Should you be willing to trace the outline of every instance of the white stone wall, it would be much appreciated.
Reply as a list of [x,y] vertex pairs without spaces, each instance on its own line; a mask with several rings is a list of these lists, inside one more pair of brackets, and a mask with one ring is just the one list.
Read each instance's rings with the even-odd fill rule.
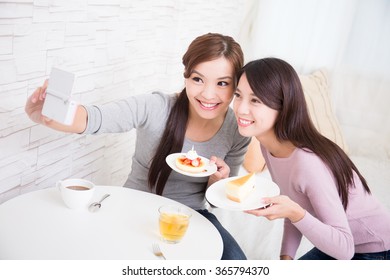
[[74,98],[84,104],[100,104],[130,95],[159,90],[171,92],[180,90],[183,84],[181,58],[188,45],[196,36],[208,32],[220,32],[237,38],[244,15],[243,1],[237,0],[34,0],[0,0],[0,203],[17,195],[30,191],[54,186],[55,181],[69,177],[82,177],[99,184],[123,185],[131,166],[131,157],[133,152],[135,132],[114,135],[88,136],[72,135],[57,132],[31,122],[24,112],[24,106],[27,98],[48,76],[53,66],[74,72],[76,76]]

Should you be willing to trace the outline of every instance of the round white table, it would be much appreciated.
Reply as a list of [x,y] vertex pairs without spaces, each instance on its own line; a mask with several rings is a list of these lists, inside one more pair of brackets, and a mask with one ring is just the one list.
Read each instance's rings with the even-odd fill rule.
[[57,188],[49,188],[24,194],[7,201],[0,205],[0,259],[51,259],[71,260],[94,259],[126,259],[130,260],[159,259],[152,253],[152,243],[158,242],[167,259],[185,260],[220,259],[222,255],[223,245],[221,237],[216,228],[205,218],[193,209],[189,228],[181,242],[176,244],[166,244],[160,238],[158,226],[158,207],[165,204],[179,204],[178,202],[156,195],[127,188],[110,186],[97,186],[94,194],[93,201],[97,201],[106,193],[112,195],[103,202],[100,210],[94,213],[90,212],[86,209],[72,210],[66,207]]

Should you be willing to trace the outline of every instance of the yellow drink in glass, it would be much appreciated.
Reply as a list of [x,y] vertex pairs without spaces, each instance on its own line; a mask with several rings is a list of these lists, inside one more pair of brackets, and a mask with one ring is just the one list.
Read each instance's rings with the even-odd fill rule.
[[182,239],[188,228],[191,214],[187,209],[176,206],[164,206],[159,208],[159,213],[160,211],[159,224],[160,232],[163,240],[169,243],[177,243]]

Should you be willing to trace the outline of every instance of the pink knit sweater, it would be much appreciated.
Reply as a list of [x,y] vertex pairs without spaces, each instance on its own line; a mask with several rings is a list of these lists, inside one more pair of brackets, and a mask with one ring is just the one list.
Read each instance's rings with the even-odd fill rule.
[[295,223],[291,223],[287,218],[285,221],[283,238],[281,250],[281,255],[288,255],[294,258],[303,234],[316,248],[337,259],[350,259],[356,253],[380,252],[390,250],[390,212],[373,196],[366,193],[356,173],[354,173],[355,186],[350,189],[348,208],[344,210],[338,194],[334,177],[325,164],[312,152],[298,148],[287,158],[275,158],[268,151],[261,147],[268,167],[273,180],[280,188],[281,194],[286,195],[299,204],[307,211],[303,219]]

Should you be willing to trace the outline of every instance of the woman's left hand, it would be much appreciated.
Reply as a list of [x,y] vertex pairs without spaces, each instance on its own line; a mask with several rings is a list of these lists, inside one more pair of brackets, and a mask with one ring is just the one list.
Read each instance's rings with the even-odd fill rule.
[[209,186],[218,181],[225,178],[228,178],[230,173],[230,168],[224,161],[224,160],[215,156],[212,156],[210,159],[210,164],[211,164],[215,163],[217,167],[217,170],[214,174],[210,175],[208,182],[208,186]]
[[271,205],[264,209],[259,209],[244,211],[247,213],[252,214],[256,216],[265,216],[268,220],[272,220],[280,218],[288,218],[293,223],[297,222],[304,217],[306,211],[298,204],[292,200],[288,196],[282,195],[273,197],[265,198],[263,200],[265,204]]

